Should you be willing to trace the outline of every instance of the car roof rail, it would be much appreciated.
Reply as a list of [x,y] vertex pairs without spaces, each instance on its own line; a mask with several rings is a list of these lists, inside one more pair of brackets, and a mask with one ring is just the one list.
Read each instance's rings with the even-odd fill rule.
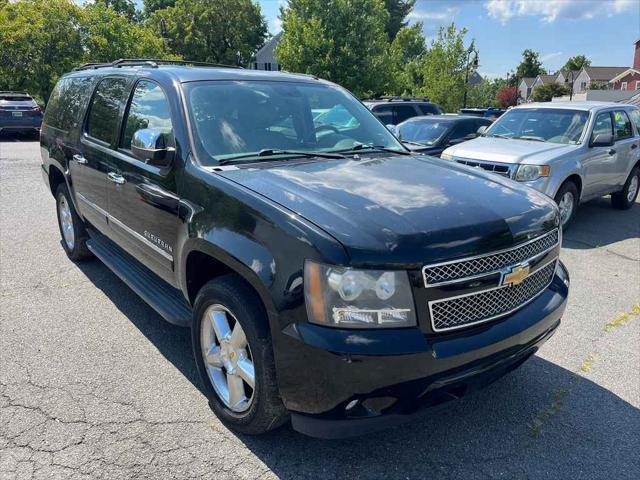
[[428,102],[430,101],[428,97],[416,97],[394,96],[380,96],[378,97],[373,97],[365,100],[368,101],[376,101],[399,102],[404,102],[417,101]]
[[241,69],[244,67],[222,64],[196,61],[186,60],[160,59],[132,58],[122,58],[109,63],[102,63],[98,62],[86,63],[75,68],[72,70],[77,71],[104,68],[117,68],[139,66],[145,66],[153,68],[156,68],[160,65],[188,65],[208,67],[230,68]]

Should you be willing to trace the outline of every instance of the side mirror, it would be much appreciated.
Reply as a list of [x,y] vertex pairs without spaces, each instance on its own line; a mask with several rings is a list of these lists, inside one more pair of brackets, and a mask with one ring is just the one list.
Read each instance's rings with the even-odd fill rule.
[[591,139],[589,146],[592,147],[605,147],[612,146],[614,143],[613,134],[599,134]]
[[478,136],[481,136],[486,132],[487,128],[488,127],[483,125],[478,128],[477,132],[476,132]]
[[131,150],[135,158],[148,164],[160,167],[166,167],[170,165],[175,151],[173,148],[167,147],[164,134],[157,130],[153,129],[143,129],[135,131],[131,145]]

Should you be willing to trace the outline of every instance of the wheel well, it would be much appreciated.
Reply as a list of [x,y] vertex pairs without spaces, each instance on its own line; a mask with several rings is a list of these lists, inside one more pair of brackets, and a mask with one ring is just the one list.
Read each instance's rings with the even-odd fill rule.
[[193,251],[188,255],[186,263],[186,274],[188,295],[190,303],[193,304],[199,291],[205,283],[219,276],[231,273],[236,273],[231,268],[207,254],[199,251]]
[[570,181],[575,184],[578,191],[578,200],[581,196],[582,186],[582,180],[580,176],[576,174],[574,174],[565,179],[565,180],[562,184],[558,190],[565,184]]
[[49,172],[49,184],[51,192],[55,196],[56,191],[59,185],[65,182],[65,179],[63,174],[58,168],[51,166]]

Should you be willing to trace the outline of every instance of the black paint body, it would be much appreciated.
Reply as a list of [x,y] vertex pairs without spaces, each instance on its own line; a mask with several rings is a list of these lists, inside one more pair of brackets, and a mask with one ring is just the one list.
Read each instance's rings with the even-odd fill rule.
[[[516,360],[536,349],[556,328],[566,305],[568,279],[562,267],[544,293],[515,313],[489,323],[446,334],[435,334],[431,328],[426,303],[438,291],[424,288],[420,270],[423,265],[505,249],[557,227],[557,207],[543,195],[500,177],[421,155],[409,156],[375,153],[339,160],[308,158],[256,163],[227,171],[200,165],[194,156],[181,91],[181,82],[213,79],[319,81],[310,77],[290,74],[207,68],[163,67],[159,68],[111,68],[71,73],[86,78],[88,87],[74,99],[78,114],[73,127],[65,131],[42,124],[41,147],[45,182],[52,187],[61,177],[67,182],[80,215],[193,302],[203,257],[215,259],[224,271],[234,271],[251,284],[264,303],[269,318],[281,397],[289,411],[334,419],[373,417],[386,413],[411,413],[440,385],[465,383],[467,376],[502,365],[516,365]],[[339,330],[308,323],[301,283],[305,259],[336,265],[409,270],[419,326],[394,330]],[[97,143],[82,133],[86,109],[97,81],[107,75],[126,77],[128,95],[141,77],[160,84],[170,102],[176,151],[172,166],[163,169],[145,164],[113,146]],[[344,406],[353,399],[365,400],[372,397],[368,409],[345,413]],[[120,186],[107,180],[109,171],[123,176],[127,182]],[[72,156],[82,154],[88,162],[79,166]]]

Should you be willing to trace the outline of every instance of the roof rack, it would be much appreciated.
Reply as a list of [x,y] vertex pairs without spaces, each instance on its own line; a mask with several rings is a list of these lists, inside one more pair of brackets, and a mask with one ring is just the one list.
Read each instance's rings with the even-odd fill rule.
[[422,101],[429,102],[429,97],[414,97],[392,96],[380,96],[378,97],[374,97],[366,100],[396,102]]
[[244,67],[213,63],[185,60],[157,59],[144,59],[126,58],[124,59],[119,59],[109,63],[102,63],[96,62],[83,64],[73,69],[75,71],[87,70],[103,68],[116,68],[138,66],[146,66],[152,68],[156,68],[160,65],[187,65],[211,67],[216,67],[240,69]]
[[0,91],[0,94],[7,94],[24,95],[30,95],[25,91]]

